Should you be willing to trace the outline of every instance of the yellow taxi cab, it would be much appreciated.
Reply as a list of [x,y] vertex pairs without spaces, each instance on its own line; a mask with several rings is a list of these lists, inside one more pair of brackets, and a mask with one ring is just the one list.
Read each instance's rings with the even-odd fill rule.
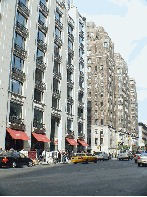
[[80,163],[85,163],[92,162],[97,163],[97,157],[92,155],[91,153],[74,153],[74,154],[71,159],[71,162],[75,164]]

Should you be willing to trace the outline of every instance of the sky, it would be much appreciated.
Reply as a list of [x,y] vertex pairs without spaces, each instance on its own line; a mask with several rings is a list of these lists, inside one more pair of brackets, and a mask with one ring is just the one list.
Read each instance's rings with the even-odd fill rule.
[[105,30],[108,34],[114,44],[114,53],[120,53],[122,57],[128,65],[128,73],[130,78],[134,78],[136,82],[137,97],[138,103],[138,121],[147,124],[147,60],[146,62],[147,53],[147,0],[74,0],[74,4],[78,9],[79,13],[84,17],[86,17],[87,22],[93,21],[97,26],[103,26]]

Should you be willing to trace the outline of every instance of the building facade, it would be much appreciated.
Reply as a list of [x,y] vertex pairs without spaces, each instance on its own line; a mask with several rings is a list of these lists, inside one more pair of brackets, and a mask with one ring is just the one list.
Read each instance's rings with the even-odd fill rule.
[[[108,153],[116,154],[118,149],[120,145],[127,145],[130,147],[137,136],[131,133],[132,123],[133,123],[135,130],[136,134],[138,133],[137,124],[138,120],[137,105],[137,97],[135,85],[130,78],[129,80],[128,71],[128,67],[126,63],[119,53],[114,53],[114,45],[111,39],[105,31],[103,27],[96,27],[93,22],[88,22],[87,25],[87,96],[88,94],[87,103],[87,134],[88,144],[90,144],[91,152],[96,151],[104,151]],[[133,106],[135,107],[135,122],[132,121],[132,112],[134,109],[130,108]],[[130,85],[130,82],[133,83],[133,86]],[[132,105],[133,100],[135,104]]]
[[141,122],[138,123],[139,127],[139,135],[138,142],[138,146],[140,146],[140,148],[144,148],[147,147],[147,125],[146,125]]
[[1,102],[0,106],[1,110],[0,120],[1,124],[0,137],[0,147],[8,149],[13,148],[17,149],[34,150],[63,150],[67,149],[75,151],[86,149],[87,144],[82,146],[82,142],[87,142],[87,120],[86,83],[84,80],[86,76],[86,37],[86,19],[80,15],[72,0],[59,1],[55,0],[29,0],[13,0],[9,1],[2,1],[1,8],[1,20],[0,24],[1,30],[0,34],[1,38],[0,51],[1,55],[0,60],[0,94]]
[[94,23],[90,22],[91,23],[87,23],[87,80],[87,93],[88,97],[87,102],[87,126],[88,132],[87,130],[88,140],[91,135],[91,143],[89,139],[88,143],[92,145],[91,146],[92,151],[104,151],[108,153],[113,151],[117,145],[116,138],[115,126],[114,95],[115,88],[114,75],[114,70],[115,66],[114,57],[114,45],[110,38],[103,28],[104,27],[96,27]]

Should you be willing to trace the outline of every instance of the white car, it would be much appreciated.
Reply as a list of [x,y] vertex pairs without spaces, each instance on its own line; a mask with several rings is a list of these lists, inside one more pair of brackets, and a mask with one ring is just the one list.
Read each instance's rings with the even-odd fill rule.
[[97,157],[97,160],[104,160],[102,161],[107,160],[109,159],[109,158],[108,154],[104,152],[95,152],[95,156]]
[[143,153],[139,156],[138,157],[137,161],[139,168],[141,164],[143,166],[146,165],[147,165],[147,153]]
[[132,161],[133,157],[133,154],[128,150],[121,150],[119,154],[118,155],[118,159],[120,160],[127,159],[127,160],[131,159]]

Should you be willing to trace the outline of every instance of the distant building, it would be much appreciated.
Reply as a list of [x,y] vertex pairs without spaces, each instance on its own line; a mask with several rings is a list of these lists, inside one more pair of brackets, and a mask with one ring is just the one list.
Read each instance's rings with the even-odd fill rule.
[[139,134],[138,145],[143,148],[147,145],[147,125],[146,125],[141,122],[138,123],[139,127]]

